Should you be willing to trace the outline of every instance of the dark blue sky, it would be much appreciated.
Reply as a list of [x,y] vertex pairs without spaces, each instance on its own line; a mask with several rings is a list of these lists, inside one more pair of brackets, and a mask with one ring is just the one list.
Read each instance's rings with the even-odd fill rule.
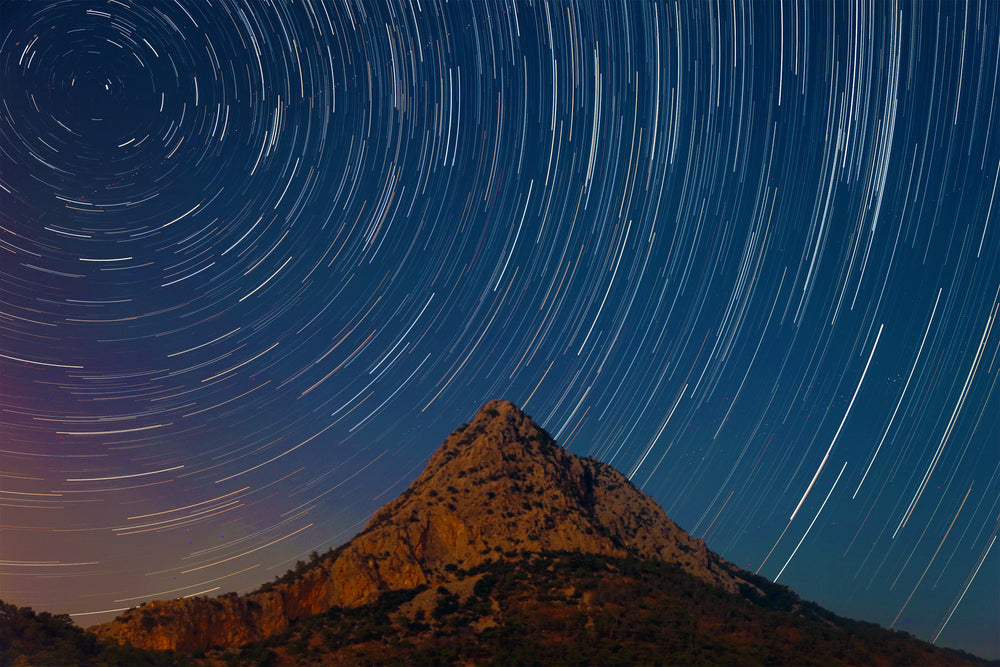
[[614,464],[711,549],[832,609],[995,658],[1000,652],[1000,548],[995,548],[1000,510],[1000,326],[1000,107],[1000,5],[993,3],[627,3],[253,2],[67,2],[4,2],[0,131],[2,486],[0,587],[6,600],[97,622],[146,599],[246,590],[356,533],[375,509],[402,492],[443,438],[492,397],[514,400],[570,450]]

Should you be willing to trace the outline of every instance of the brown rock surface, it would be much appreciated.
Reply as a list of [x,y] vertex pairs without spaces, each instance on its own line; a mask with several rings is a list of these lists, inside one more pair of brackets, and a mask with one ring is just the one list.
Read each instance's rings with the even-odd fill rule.
[[449,581],[448,564],[468,569],[489,559],[520,556],[523,551],[576,551],[614,556],[634,555],[671,561],[708,583],[736,592],[741,570],[709,551],[703,541],[690,537],[668,518],[660,507],[613,468],[593,459],[581,459],[562,450],[550,436],[512,403],[494,400],[481,408],[472,422],[454,431],[431,457],[424,471],[401,496],[379,510],[360,534],[338,550],[314,563],[294,582],[275,585],[271,591],[211,599],[195,598],[152,602],[91,630],[143,648],[200,651],[216,646],[233,647],[283,631],[293,620],[325,611],[332,606],[354,607],[372,602],[383,592]]

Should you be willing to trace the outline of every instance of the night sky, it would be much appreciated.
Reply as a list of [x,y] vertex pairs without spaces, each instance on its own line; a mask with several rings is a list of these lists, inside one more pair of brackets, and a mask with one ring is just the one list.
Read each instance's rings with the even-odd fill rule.
[[492,397],[515,401],[570,451],[610,462],[713,550],[834,610],[995,658],[1000,654],[1000,321],[1000,2],[836,2],[552,3],[299,0],[3,1],[0,24],[0,178],[2,353],[0,598],[94,624],[149,599],[246,591],[357,533],[374,510],[403,491],[443,439]]

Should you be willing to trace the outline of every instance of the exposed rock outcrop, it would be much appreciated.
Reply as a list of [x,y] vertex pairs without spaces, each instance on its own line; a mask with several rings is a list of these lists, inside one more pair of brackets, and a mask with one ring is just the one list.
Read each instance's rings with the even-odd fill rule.
[[690,537],[668,518],[660,507],[613,468],[594,459],[581,459],[562,450],[550,436],[512,403],[494,400],[480,409],[472,422],[455,430],[432,456],[423,472],[401,496],[379,510],[361,533],[337,551],[318,560],[293,582],[275,585],[270,591],[211,599],[195,598],[152,602],[92,630],[142,648],[200,651],[216,646],[233,647],[283,631],[293,620],[322,612],[333,606],[354,607],[373,602],[381,593],[449,581],[449,570],[470,568],[491,559],[520,557],[523,552],[576,551],[613,556],[637,555],[673,562],[702,580],[734,593],[742,581],[739,569],[708,550],[703,541]]

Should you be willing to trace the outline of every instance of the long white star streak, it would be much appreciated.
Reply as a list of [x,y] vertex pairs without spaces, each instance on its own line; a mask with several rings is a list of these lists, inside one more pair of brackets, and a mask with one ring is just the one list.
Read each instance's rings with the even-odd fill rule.
[[106,481],[111,480],[126,479],[170,472],[184,468],[183,464],[169,468],[153,471],[123,475],[85,478],[66,478],[65,481],[70,482],[83,482]]
[[828,459],[831,451],[839,436],[854,404],[856,398],[867,373],[879,341],[884,325],[880,325],[879,330],[860,378],[853,394],[850,402],[843,416],[835,434],[822,460],[804,493],[789,518],[789,523],[793,520],[801,507],[820,474]]
[[819,516],[822,512],[841,477],[847,465],[847,461],[845,461],[843,466],[837,477],[806,530],[784,565],[775,577],[773,581],[777,582],[781,575],[787,567],[808,535]]
[[979,572],[982,566],[989,554],[997,538],[997,533],[1000,528],[1000,523],[994,530],[988,545],[982,551],[972,571],[964,583],[962,590],[956,597],[948,611],[936,630],[932,638],[932,642],[936,643],[962,601]]

